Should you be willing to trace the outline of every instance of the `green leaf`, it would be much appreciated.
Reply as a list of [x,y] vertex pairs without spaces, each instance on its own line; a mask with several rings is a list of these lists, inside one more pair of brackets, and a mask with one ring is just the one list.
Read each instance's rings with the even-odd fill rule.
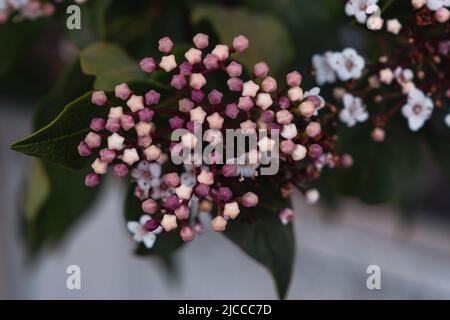
[[69,168],[75,169],[79,169],[87,162],[85,158],[79,156],[77,149],[79,143],[90,130],[89,128],[90,122],[93,117],[105,117],[107,109],[105,108],[93,106],[90,101],[91,97],[91,93],[87,93],[67,105],[61,114],[48,125],[26,138],[15,143],[10,147],[14,150],[28,155],[38,157],[50,162]]
[[372,204],[391,202],[397,202],[411,191],[416,185],[411,178],[419,178],[420,150],[419,139],[409,131],[403,118],[393,118],[386,128],[386,141],[375,143],[371,138],[372,126],[368,123],[360,124],[353,128],[341,128],[339,132],[339,148],[341,153],[350,153],[354,159],[354,165],[349,169],[337,170],[334,180],[339,191],[346,195],[355,196],[367,203]]
[[140,69],[138,63],[133,60],[122,48],[114,44],[105,42],[97,42],[81,51],[80,58],[82,71],[86,74],[96,76],[96,80],[94,85],[95,89],[104,90],[113,90],[116,85],[125,82],[145,79],[145,75]]
[[192,9],[191,20],[195,23],[199,23],[204,19],[210,22],[223,43],[232,43],[233,38],[241,33],[250,39],[250,48],[241,55],[239,55],[239,59],[248,66],[252,66],[261,61],[266,61],[276,73],[288,66],[293,57],[293,45],[288,32],[282,23],[275,17],[270,15],[254,13],[244,9],[229,9],[224,7],[208,5],[197,5]]
[[[179,228],[170,232],[163,232],[158,235],[154,246],[150,249],[146,248],[143,244],[139,244],[136,249],[135,253],[138,255],[167,255],[173,252],[183,246],[184,242],[181,238],[179,234]],[[134,186],[132,183],[128,189],[128,190],[124,206],[124,212],[125,222],[132,221],[138,221],[142,214],[144,214],[141,208],[141,203],[139,199],[134,195]]]
[[[49,243],[57,245],[92,204],[98,194],[98,189],[91,189],[84,186],[84,177],[88,170],[76,171],[69,171],[57,165],[39,160],[35,161],[28,179],[24,202],[25,219],[24,224],[25,235],[29,248],[36,254],[42,246]],[[33,119],[33,128],[37,130],[49,124],[63,109],[67,103],[88,90],[94,79],[82,74],[78,60],[64,72],[52,92],[38,102]]]
[[289,202],[282,198],[280,194],[272,189],[269,184],[263,184],[266,186],[260,188],[260,198],[263,202],[259,204],[256,208],[248,209],[241,206],[241,213],[235,221],[230,221],[224,234],[228,238],[238,246],[251,257],[260,263],[269,270],[273,277],[276,285],[278,296],[283,299],[286,295],[292,275],[295,252],[295,240],[292,225],[283,226],[278,216],[279,209],[290,206]]

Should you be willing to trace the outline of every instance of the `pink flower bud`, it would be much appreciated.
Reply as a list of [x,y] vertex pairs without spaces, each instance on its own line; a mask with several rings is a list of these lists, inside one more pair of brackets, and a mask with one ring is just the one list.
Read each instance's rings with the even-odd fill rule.
[[124,83],[117,85],[115,88],[115,96],[120,99],[123,100],[127,100],[130,96],[132,93],[132,92],[126,83]]
[[245,111],[249,111],[254,105],[254,104],[251,98],[246,96],[247,97],[240,97],[239,100],[238,104],[238,108]]
[[197,177],[197,181],[202,184],[211,185],[214,183],[214,176],[213,172],[202,170],[200,174]]
[[100,157],[102,161],[109,164],[110,163],[115,159],[116,155],[115,151],[106,148],[101,150],[100,151]]
[[219,44],[215,46],[216,47],[212,50],[211,54],[217,56],[220,61],[224,61],[228,59],[229,55],[229,50],[228,46],[220,44]]
[[147,105],[154,105],[159,103],[161,95],[157,91],[153,90],[151,90],[145,94],[145,100]]
[[169,119],[169,124],[171,128],[175,130],[175,129],[179,129],[183,127],[184,121],[183,119],[177,116],[175,116]]
[[224,207],[224,216],[225,216],[231,219],[234,219],[239,215],[240,211],[239,207],[237,202],[232,202],[230,203],[226,203]]
[[166,36],[166,37],[161,38],[159,41],[159,46],[158,48],[160,52],[165,53],[170,53],[172,49],[174,44],[170,38]]
[[193,73],[190,77],[190,81],[189,83],[192,88],[198,90],[202,88],[206,83],[206,80],[202,73]]
[[441,23],[445,23],[449,20],[450,16],[450,12],[447,8],[443,7],[440,7],[435,13],[435,17],[437,21]]
[[152,199],[148,199],[141,203],[142,210],[146,213],[151,214],[152,214],[156,213],[158,209],[158,205],[157,202]]
[[291,123],[293,119],[293,117],[292,113],[287,110],[281,110],[280,112],[279,110],[276,114],[277,121],[279,124],[286,125]]
[[233,61],[226,67],[226,71],[230,77],[234,78],[235,77],[239,77],[242,73],[243,68],[242,65],[234,61]]
[[107,100],[107,98],[104,92],[105,91],[94,91],[92,95],[91,102],[96,105],[101,106],[105,104]]
[[233,41],[232,45],[235,51],[240,53],[246,50],[249,46],[249,41],[245,36],[239,35],[233,39]]
[[384,141],[385,137],[385,130],[377,127],[373,130],[371,135],[373,140],[376,142],[380,142]]
[[259,200],[257,195],[255,193],[251,192],[247,192],[247,193],[243,195],[242,200],[242,204],[246,207],[254,207],[258,204]]
[[256,77],[258,77],[262,78],[266,77],[269,71],[269,69],[268,65],[264,62],[260,62],[256,64],[255,63],[253,72]]
[[218,196],[220,199],[221,200],[225,202],[231,199],[233,195],[233,194],[230,188],[226,187],[220,187],[218,190]]
[[200,183],[201,184],[197,184],[194,191],[195,191],[195,194],[201,197],[205,197],[208,196],[210,188],[208,185]]
[[234,78],[230,78],[227,80],[227,84],[230,91],[237,92],[241,91],[243,87],[243,82],[240,78],[236,78],[236,77]]
[[173,196],[170,196],[165,200],[164,205],[167,208],[174,210],[180,206],[180,203],[178,197],[175,195],[171,195]]
[[90,127],[93,131],[98,131],[96,132],[103,130],[105,127],[106,122],[105,121],[103,118],[94,118],[91,120]]
[[120,128],[120,122],[119,118],[109,118],[107,121],[105,128],[112,133],[113,133],[117,132]]
[[193,37],[193,41],[195,45],[198,49],[203,49],[209,46],[209,36],[200,32]]
[[179,173],[174,172],[172,173],[168,173],[163,176],[163,180],[166,185],[170,187],[178,187],[180,183],[180,178],[178,174]]
[[221,129],[223,125],[224,121],[224,118],[218,113],[216,112],[211,115],[207,117],[207,121],[211,129]]
[[90,149],[86,143],[87,142],[81,141],[79,145],[78,146],[78,154],[83,157],[89,157],[92,153],[91,149]]
[[280,108],[285,109],[289,108],[291,106],[291,102],[290,101],[287,97],[283,96],[279,99],[278,103],[280,107]]
[[314,104],[310,101],[305,101],[300,104],[299,109],[301,115],[307,118],[311,117],[314,114],[315,108]]
[[196,222],[194,225],[194,230],[196,234],[200,234],[201,235],[205,233],[205,229],[204,225],[200,222]]
[[222,167],[221,171],[223,176],[227,177],[231,177],[236,176],[237,169],[237,165],[233,164],[226,164]]
[[92,132],[89,132],[85,138],[85,140],[84,140],[88,147],[92,149],[95,148],[99,147],[101,144],[101,140],[102,142],[101,136],[96,133]]
[[152,142],[152,137],[149,135],[145,135],[141,136],[138,136],[138,146],[143,147],[141,148],[146,148],[150,146]]
[[85,180],[85,185],[88,187],[95,187],[99,185],[100,181],[100,176],[94,173],[89,173],[91,174],[86,175]]
[[155,59],[151,57],[146,57],[140,61],[140,66],[141,70],[148,73],[152,73],[156,68],[156,64],[157,66]]
[[222,100],[223,96],[223,94],[219,91],[215,89],[208,94],[208,99],[210,103],[210,104],[215,105],[220,104]]
[[286,225],[293,221],[294,215],[294,213],[292,209],[288,208],[284,208],[280,211],[279,216],[280,220],[283,225]]
[[277,83],[275,79],[272,77],[269,76],[263,79],[261,86],[263,90],[264,91],[270,93],[276,91],[277,87]]
[[186,98],[184,98],[178,101],[179,111],[186,113],[193,109],[194,105],[194,103],[190,100]]
[[293,72],[288,73],[286,77],[286,82],[288,86],[292,87],[296,87],[300,86],[301,82],[302,82],[302,78],[301,74],[297,71],[293,71]]
[[231,103],[232,104],[228,104],[226,107],[225,113],[229,118],[234,119],[236,118],[239,112],[239,110],[236,104],[235,103]]
[[142,122],[147,122],[151,121],[153,117],[155,112],[152,110],[148,108],[144,108],[143,110],[139,111],[138,116],[139,114],[139,120]]
[[130,130],[131,129],[135,126],[135,123],[133,117],[130,115],[122,115],[120,118],[120,123],[122,128],[126,131]]
[[180,235],[184,242],[192,241],[193,240],[195,235],[194,231],[191,227],[187,226],[183,226],[180,231]]
[[309,156],[312,158],[316,158],[320,157],[323,153],[323,151],[322,147],[318,144],[311,144],[309,147]]
[[182,205],[175,209],[174,212],[176,216],[179,220],[184,220],[189,218],[189,209],[186,205]]
[[353,166],[353,157],[351,155],[347,154],[343,154],[341,158],[341,163],[342,167],[347,168],[349,168]]
[[319,122],[310,122],[307,126],[305,130],[307,135],[312,138],[316,137],[321,134],[321,126]]
[[280,148],[283,153],[288,154],[292,154],[294,151],[296,147],[295,143],[291,140],[285,140],[281,142]]
[[216,56],[212,54],[207,54],[203,61],[203,63],[206,69],[210,70],[212,69],[216,69],[218,68],[219,58]]
[[193,66],[189,63],[188,62],[184,62],[179,66],[180,74],[181,74],[185,76],[191,75],[192,73]]
[[128,169],[127,165],[123,164],[118,164],[114,166],[114,173],[117,177],[122,178],[127,176],[128,174]]
[[226,228],[227,222],[224,218],[220,216],[216,216],[213,220],[212,218],[211,224],[214,231],[219,232],[223,232]]
[[271,110],[267,110],[263,111],[260,117],[260,121],[265,123],[269,123],[273,121],[274,119],[274,112]]
[[204,92],[201,90],[192,90],[191,93],[191,99],[195,102],[199,103],[202,102],[205,96]]
[[149,220],[145,222],[144,226],[143,226],[146,231],[151,232],[157,229],[160,225],[160,224],[157,220],[151,219],[149,219]]
[[181,90],[187,83],[187,82],[184,76],[180,74],[176,74],[175,76],[174,74],[171,80],[170,85],[178,90]]

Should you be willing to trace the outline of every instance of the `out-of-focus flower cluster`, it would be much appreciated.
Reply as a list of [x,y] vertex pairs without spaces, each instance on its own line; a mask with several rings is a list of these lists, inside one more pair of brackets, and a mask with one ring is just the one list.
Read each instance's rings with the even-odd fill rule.
[[[13,21],[28,20],[34,20],[41,17],[45,17],[52,16],[55,11],[55,5],[64,1],[65,0],[0,0],[0,24],[4,23],[12,19]],[[88,0],[73,0],[77,4],[81,4],[86,2]]]
[[[371,30],[381,30],[385,25],[387,31],[394,34],[398,34],[402,28],[402,24],[400,20],[395,17],[387,20],[386,23],[382,15],[382,11],[379,5],[379,2],[384,2],[377,0],[348,0],[345,6],[345,13],[349,16],[354,16],[357,22],[361,24],[366,24],[367,28]],[[450,0],[411,0],[412,10],[419,10],[417,13],[419,22],[429,24],[434,22],[439,23],[447,23],[450,17],[450,12],[448,8],[450,5]]]
[[[413,0],[411,12],[407,14],[409,23],[402,26],[397,19],[387,21],[387,31],[398,35],[392,39],[394,44],[392,48],[386,45],[386,39],[380,34],[375,35],[377,41],[384,44],[381,48],[382,53],[374,63],[365,63],[363,58],[353,49],[346,49],[341,53],[327,52],[322,55],[314,55],[312,59],[316,81],[320,85],[327,83],[334,83],[334,96],[343,106],[338,117],[350,127],[370,119],[375,127],[372,136],[375,141],[382,141],[385,137],[384,128],[391,117],[400,112],[406,118],[410,130],[418,131],[432,115],[434,108],[448,107],[450,96],[449,70],[450,66],[449,14],[448,8],[450,1],[442,0],[417,1]],[[347,3],[345,10],[348,15],[354,15],[358,22],[364,23],[373,17],[379,17],[380,11],[377,0],[354,0]],[[389,106],[387,110],[375,108],[377,103]],[[450,128],[450,110],[444,120]],[[338,80],[343,86],[335,85]],[[373,109],[365,105],[375,105]],[[369,18],[369,13],[374,13]]]
[[[222,44],[211,45],[208,35],[199,33],[193,39],[194,46],[185,52],[181,60],[173,54],[174,44],[168,36],[159,41],[160,58],[148,57],[141,60],[140,67],[146,73],[169,74],[170,94],[154,88],[142,95],[133,92],[132,84],[117,84],[113,98],[103,91],[95,91],[92,96],[93,108],[108,108],[108,118],[93,118],[90,126],[92,130],[78,146],[79,154],[85,158],[94,154],[92,166],[94,172],[87,175],[85,182],[88,187],[95,187],[110,168],[118,178],[130,177],[135,186],[135,196],[141,200],[144,214],[139,221],[129,221],[128,228],[137,242],[143,242],[148,248],[152,247],[158,233],[178,230],[183,240],[190,241],[197,234],[203,233],[205,228],[200,217],[205,212],[212,214],[211,224],[214,231],[224,231],[230,219],[235,219],[243,209],[249,210],[262,204],[261,193],[261,170],[267,163],[263,160],[278,155],[271,160],[280,162],[277,174],[266,176],[272,187],[288,199],[295,188],[301,189],[310,204],[320,199],[318,191],[304,186],[308,181],[318,178],[323,167],[350,166],[353,160],[348,156],[339,157],[335,152],[335,135],[326,133],[336,126],[334,120],[321,122],[320,113],[330,112],[322,109],[326,105],[317,87],[305,92],[301,87],[302,75],[296,71],[288,73],[284,81],[278,81],[270,75],[270,67],[264,62],[256,63],[251,71],[231,58],[249,47],[249,40],[242,35],[235,37],[230,46]],[[247,133],[258,132],[257,148],[246,150],[235,157],[223,159],[223,154],[214,151],[206,157],[193,152],[199,145],[202,152],[209,146],[221,145],[226,148],[225,134],[229,129]],[[276,208],[282,223],[287,224],[293,219],[293,211],[288,208]],[[176,164],[171,160],[173,156],[187,149],[191,158],[188,163]],[[170,134],[178,130],[184,130],[178,141],[172,141]],[[224,79],[222,85],[216,82],[218,78]],[[114,98],[124,103],[113,103]],[[208,146],[202,145],[202,136]],[[198,138],[199,131],[206,133]]]

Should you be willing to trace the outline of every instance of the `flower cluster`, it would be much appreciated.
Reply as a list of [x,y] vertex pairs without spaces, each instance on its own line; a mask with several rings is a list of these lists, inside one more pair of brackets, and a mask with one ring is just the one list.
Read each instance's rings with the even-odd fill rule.
[[[336,126],[333,120],[321,122],[320,113],[325,113],[325,103],[317,87],[305,92],[301,87],[302,76],[297,70],[287,74],[285,81],[281,82],[270,76],[270,67],[264,62],[258,62],[250,71],[231,57],[248,49],[249,40],[243,35],[236,36],[230,46],[222,44],[211,45],[208,35],[199,33],[193,37],[193,46],[180,58],[173,53],[174,44],[168,36],[159,40],[160,58],[146,57],[139,62],[142,71],[168,80],[171,88],[168,93],[154,88],[141,95],[124,83],[116,85],[114,95],[99,91],[92,93],[93,108],[107,108],[108,117],[94,118],[90,125],[91,131],[78,146],[79,155],[86,157],[94,155],[93,172],[87,175],[85,182],[88,187],[96,187],[111,166],[116,177],[130,177],[135,186],[135,196],[141,201],[143,214],[139,222],[130,220],[128,227],[135,240],[150,248],[159,232],[178,231],[183,240],[190,241],[197,234],[203,233],[205,228],[200,218],[201,213],[212,214],[211,223],[213,230],[220,232],[244,210],[251,210],[265,200],[260,198],[261,178],[269,179],[271,187],[281,190],[282,197],[289,198],[296,187],[303,192],[308,203],[314,203],[320,198],[317,190],[304,187],[307,182],[319,177],[323,167],[351,166],[351,157],[338,157],[335,152],[335,135],[326,133]],[[217,146],[228,147],[230,142],[224,138],[229,130],[250,134],[258,132],[256,145],[224,160],[218,148],[206,155],[195,151]],[[280,221],[286,224],[293,219],[292,209],[278,208]],[[263,168],[268,165],[267,158],[280,165],[274,174],[262,177]],[[187,150],[189,162],[175,163],[172,158]],[[181,132],[178,141],[169,136],[176,132]],[[202,138],[209,144],[204,148]]]
[[[348,0],[345,6],[345,13],[349,16],[354,16],[357,22],[362,24],[366,24],[367,28],[371,30],[381,30],[385,24],[386,26],[386,30],[393,34],[398,34],[402,28],[402,24],[397,18],[387,19],[386,25],[381,15],[381,10],[378,4],[379,0]],[[450,7],[450,0],[411,0],[412,7],[416,10],[421,10],[420,15],[425,16],[420,19],[426,18],[428,21],[432,20],[438,23],[445,23],[449,20],[450,14],[449,10],[446,8]]]
[[[343,105],[338,118],[351,128],[357,123],[370,119],[375,127],[372,136],[375,141],[382,141],[385,137],[384,129],[389,119],[399,112],[404,116],[411,131],[418,131],[432,115],[434,109],[446,106],[450,98],[449,69],[449,56],[450,50],[448,12],[449,1],[424,1],[411,1],[415,10],[415,20],[412,11],[405,18],[411,25],[405,23],[406,29],[402,32],[400,23],[388,23],[387,30],[398,35],[393,38],[395,45],[391,50],[382,47],[382,55],[372,64],[367,63],[352,49],[347,49],[342,52],[340,58],[336,58],[336,53],[328,52],[322,55],[313,55],[312,62],[315,70],[316,82],[320,85],[327,83],[334,83],[339,80],[343,83],[342,87],[334,86],[334,98]],[[349,1],[346,6],[347,14],[354,15],[360,23],[366,22],[368,12],[379,12],[378,1]],[[387,111],[379,107],[367,108],[367,104],[388,105]],[[444,119],[450,128],[450,112]],[[448,14],[446,19],[438,18],[443,12]],[[380,43],[386,40],[379,38]]]
[[[52,16],[55,11],[55,4],[64,1],[62,0],[55,0],[51,1],[39,0],[0,0],[0,24],[7,22],[11,18],[13,17],[15,21],[24,20],[34,20],[41,17],[45,17]],[[88,0],[74,0],[75,3],[82,4]]]

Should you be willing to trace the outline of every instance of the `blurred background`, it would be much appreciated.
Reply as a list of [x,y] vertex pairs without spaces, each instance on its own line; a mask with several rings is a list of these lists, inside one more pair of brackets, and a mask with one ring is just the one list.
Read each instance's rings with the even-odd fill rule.
[[[0,50],[0,258],[0,298],[5,299],[221,299],[275,299],[276,295],[269,273],[218,233],[209,232],[180,249],[170,261],[149,257],[134,257],[122,215],[124,193],[122,184],[111,178],[98,193],[83,187],[83,173],[69,172],[57,166],[24,156],[9,149],[10,144],[50,122],[67,103],[90,89],[99,78],[83,73],[79,58],[85,48],[99,40],[119,45],[129,57],[136,61],[155,52],[157,40],[167,34],[179,43],[188,43],[193,34],[202,31],[226,42],[239,33],[249,36],[254,49],[243,58],[248,64],[266,60],[277,76],[296,68],[303,73],[306,89],[314,86],[310,62],[312,54],[354,46],[367,58],[376,57],[377,53],[364,29],[352,26],[343,9],[345,1],[323,0],[143,1],[132,2],[99,0],[82,5],[82,29],[70,31],[65,26],[65,5],[59,7],[54,17],[0,25],[0,41],[4,44]],[[293,279],[287,299],[450,299],[450,158],[448,134],[437,138],[430,149],[426,134],[411,134],[401,118],[397,130],[381,144],[372,143],[369,134],[352,136],[351,150],[342,150],[351,153],[355,147],[365,152],[355,154],[355,168],[346,172],[326,172],[319,185],[323,200],[320,205],[307,206],[300,195],[294,196],[295,228],[297,243]],[[82,275],[82,290],[66,290],[66,267],[79,264]],[[368,265],[378,265],[381,269],[381,290],[367,290]],[[324,96],[331,90],[325,87]]]

